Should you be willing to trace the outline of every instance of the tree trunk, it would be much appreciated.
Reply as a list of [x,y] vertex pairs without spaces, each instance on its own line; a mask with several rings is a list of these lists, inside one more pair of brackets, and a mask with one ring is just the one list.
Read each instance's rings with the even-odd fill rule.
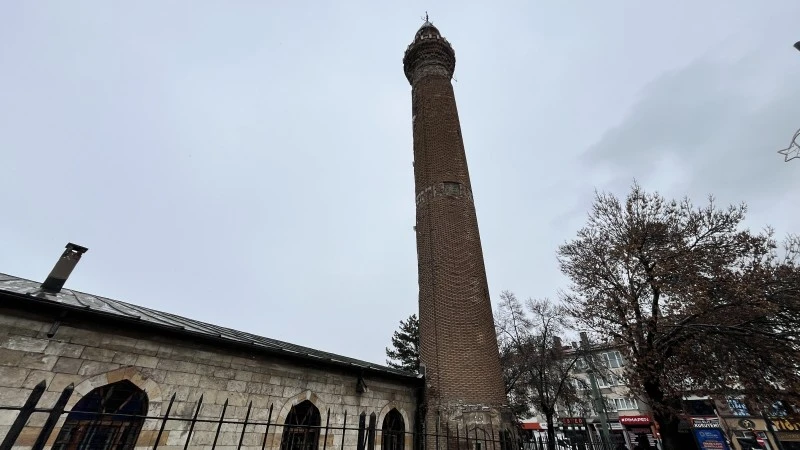
[[644,383],[645,393],[647,394],[649,403],[654,412],[653,416],[659,427],[659,433],[661,437],[663,450],[692,450],[685,448],[678,430],[680,421],[680,418],[675,415],[676,410],[680,409],[680,400],[666,398],[657,381]]
[[547,446],[548,450],[555,450],[556,446],[555,429],[553,418],[554,414],[552,412],[548,413],[546,411],[545,415],[547,424]]
[[676,417],[660,417],[657,414],[655,418],[659,426],[659,430],[661,437],[663,450],[688,450],[683,448],[678,429],[680,420]]

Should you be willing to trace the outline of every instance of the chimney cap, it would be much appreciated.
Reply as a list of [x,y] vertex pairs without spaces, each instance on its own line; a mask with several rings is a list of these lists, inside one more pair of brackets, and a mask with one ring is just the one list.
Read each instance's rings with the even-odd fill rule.
[[66,244],[65,248],[67,249],[76,251],[82,254],[88,251],[88,248],[70,242]]

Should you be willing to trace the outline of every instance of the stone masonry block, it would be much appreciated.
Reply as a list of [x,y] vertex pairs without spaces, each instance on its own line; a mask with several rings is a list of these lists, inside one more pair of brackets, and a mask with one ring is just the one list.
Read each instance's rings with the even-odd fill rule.
[[70,384],[77,385],[86,378],[80,375],[64,374],[55,374],[52,380],[48,386],[48,391],[59,392],[63,391],[64,388]]
[[237,371],[233,369],[229,368],[215,368],[213,371],[213,376],[220,378],[231,379],[233,379]]
[[39,383],[44,380],[47,385],[51,384],[51,382],[55,375],[55,373],[48,371],[44,371],[32,370],[26,378],[22,387],[29,389],[33,389]]
[[18,411],[12,410],[0,410],[0,426],[12,425],[14,421],[18,415]]
[[114,350],[92,347],[86,347],[83,352],[82,357],[83,359],[101,362],[112,362],[113,358],[116,353]]
[[227,383],[227,390],[233,392],[245,392],[247,384],[245,381],[240,381],[232,380]]
[[54,366],[58,358],[56,355],[45,355],[41,353],[24,353],[19,362],[19,366],[26,368],[40,370],[51,370]]
[[184,361],[179,361],[168,359],[161,359],[157,364],[156,368],[166,370],[194,374],[197,368],[197,364],[192,362]]
[[52,370],[58,373],[77,374],[80,368],[83,363],[83,360],[76,358],[63,357],[59,357],[57,361]]
[[27,352],[33,352],[40,353],[44,351],[48,344],[48,340],[22,336],[7,336],[0,344],[4,348],[12,350],[17,350]]
[[168,372],[164,382],[168,384],[180,386],[187,386],[198,387],[200,379],[200,375],[195,374],[191,373],[175,372]]
[[10,367],[0,366],[0,386],[5,387],[17,388],[22,387],[30,371],[29,369],[17,367]]
[[22,359],[25,353],[21,351],[5,349],[6,348],[0,348],[0,365],[5,366],[19,366]]
[[84,346],[67,343],[66,342],[50,341],[44,351],[44,353],[49,355],[64,356],[74,358],[80,357],[82,352],[83,352]]
[[153,356],[139,355],[136,360],[135,365],[141,367],[156,368],[158,363],[159,363],[159,359]]
[[136,352],[144,355],[155,356],[158,352],[160,345],[156,343],[152,342],[148,340],[138,340],[135,346]]
[[78,372],[79,375],[88,376],[92,376],[111,371],[116,369],[121,366],[118,364],[110,363],[106,362],[88,361],[84,361],[81,366]]
[[228,381],[227,379],[219,378],[212,377],[202,376],[199,383],[199,387],[206,389],[222,390],[226,390]]
[[251,381],[253,374],[252,372],[246,371],[239,371],[235,373],[234,378],[235,380],[244,381]]
[[133,354],[131,353],[117,352],[114,356],[112,360],[113,363],[117,363],[123,365],[135,365],[139,355]]

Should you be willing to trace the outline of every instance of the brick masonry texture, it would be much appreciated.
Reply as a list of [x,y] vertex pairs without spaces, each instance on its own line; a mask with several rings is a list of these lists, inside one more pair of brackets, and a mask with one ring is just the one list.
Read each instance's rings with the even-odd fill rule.
[[[342,426],[346,414],[348,426],[357,426],[360,412],[377,413],[379,430],[385,415],[394,407],[404,416],[407,431],[412,431],[416,406],[415,387],[400,381],[364,376],[369,390],[361,395],[356,392],[357,374],[306,365],[264,355],[220,348],[177,338],[159,336],[132,329],[108,328],[96,323],[65,321],[51,340],[46,336],[54,318],[0,308],[0,406],[21,406],[37,383],[45,379],[48,387],[38,406],[44,408],[52,407],[60,393],[70,383],[75,384],[75,392],[67,405],[68,409],[94,388],[124,379],[129,380],[148,394],[149,415],[163,416],[172,393],[177,395],[169,416],[191,418],[199,397],[203,396],[200,418],[218,419],[224,403],[228,399],[226,419],[243,420],[249,403],[253,404],[250,420],[265,421],[273,404],[272,422],[283,423],[292,405],[309,398],[320,410],[323,426],[330,408],[331,426]],[[170,421],[162,438],[163,450],[183,449],[189,422]],[[47,415],[37,412],[31,418],[15,448],[30,448]],[[197,423],[191,448],[210,447],[215,429],[213,423]],[[157,435],[158,420],[146,420],[136,447],[152,446]],[[242,426],[224,425],[217,448],[237,445]],[[261,448],[264,425],[246,433],[243,448]],[[16,411],[0,411],[0,437],[4,436],[16,416]],[[269,449],[279,447],[281,429],[273,427],[268,440]],[[329,435],[329,443],[341,447],[341,430]],[[63,415],[47,445],[52,444],[67,415]],[[345,448],[354,447],[347,443],[354,431],[348,431]]]
[[[499,410],[506,402],[497,344],[473,196],[451,78],[455,64],[455,56],[450,45],[433,26],[423,26],[408,49],[404,60],[405,72],[412,86],[412,103],[415,185],[417,209],[416,231],[418,257],[421,358],[426,367],[427,384],[428,418],[438,411],[452,418],[464,415],[463,405],[480,405]],[[453,411],[462,408],[461,414]]]

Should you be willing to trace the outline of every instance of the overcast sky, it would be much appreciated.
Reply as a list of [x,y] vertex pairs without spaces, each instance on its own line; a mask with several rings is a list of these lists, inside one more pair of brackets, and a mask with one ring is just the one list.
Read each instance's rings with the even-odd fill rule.
[[556,265],[555,250],[583,225],[596,188],[624,195],[635,177],[646,189],[701,202],[711,193],[723,204],[748,202],[750,227],[774,226],[779,235],[800,231],[800,159],[785,163],[776,150],[786,146],[800,125],[800,54],[791,45],[800,39],[800,1],[717,0],[653,2],[458,2],[50,1],[5,1],[0,9],[0,272],[36,280],[45,278],[68,241],[90,247],[66,287],[378,363],[399,320],[418,310],[410,88],[402,72],[402,57],[426,11],[457,52],[455,90],[467,152],[492,297],[507,289],[522,297],[554,297],[566,284]]

